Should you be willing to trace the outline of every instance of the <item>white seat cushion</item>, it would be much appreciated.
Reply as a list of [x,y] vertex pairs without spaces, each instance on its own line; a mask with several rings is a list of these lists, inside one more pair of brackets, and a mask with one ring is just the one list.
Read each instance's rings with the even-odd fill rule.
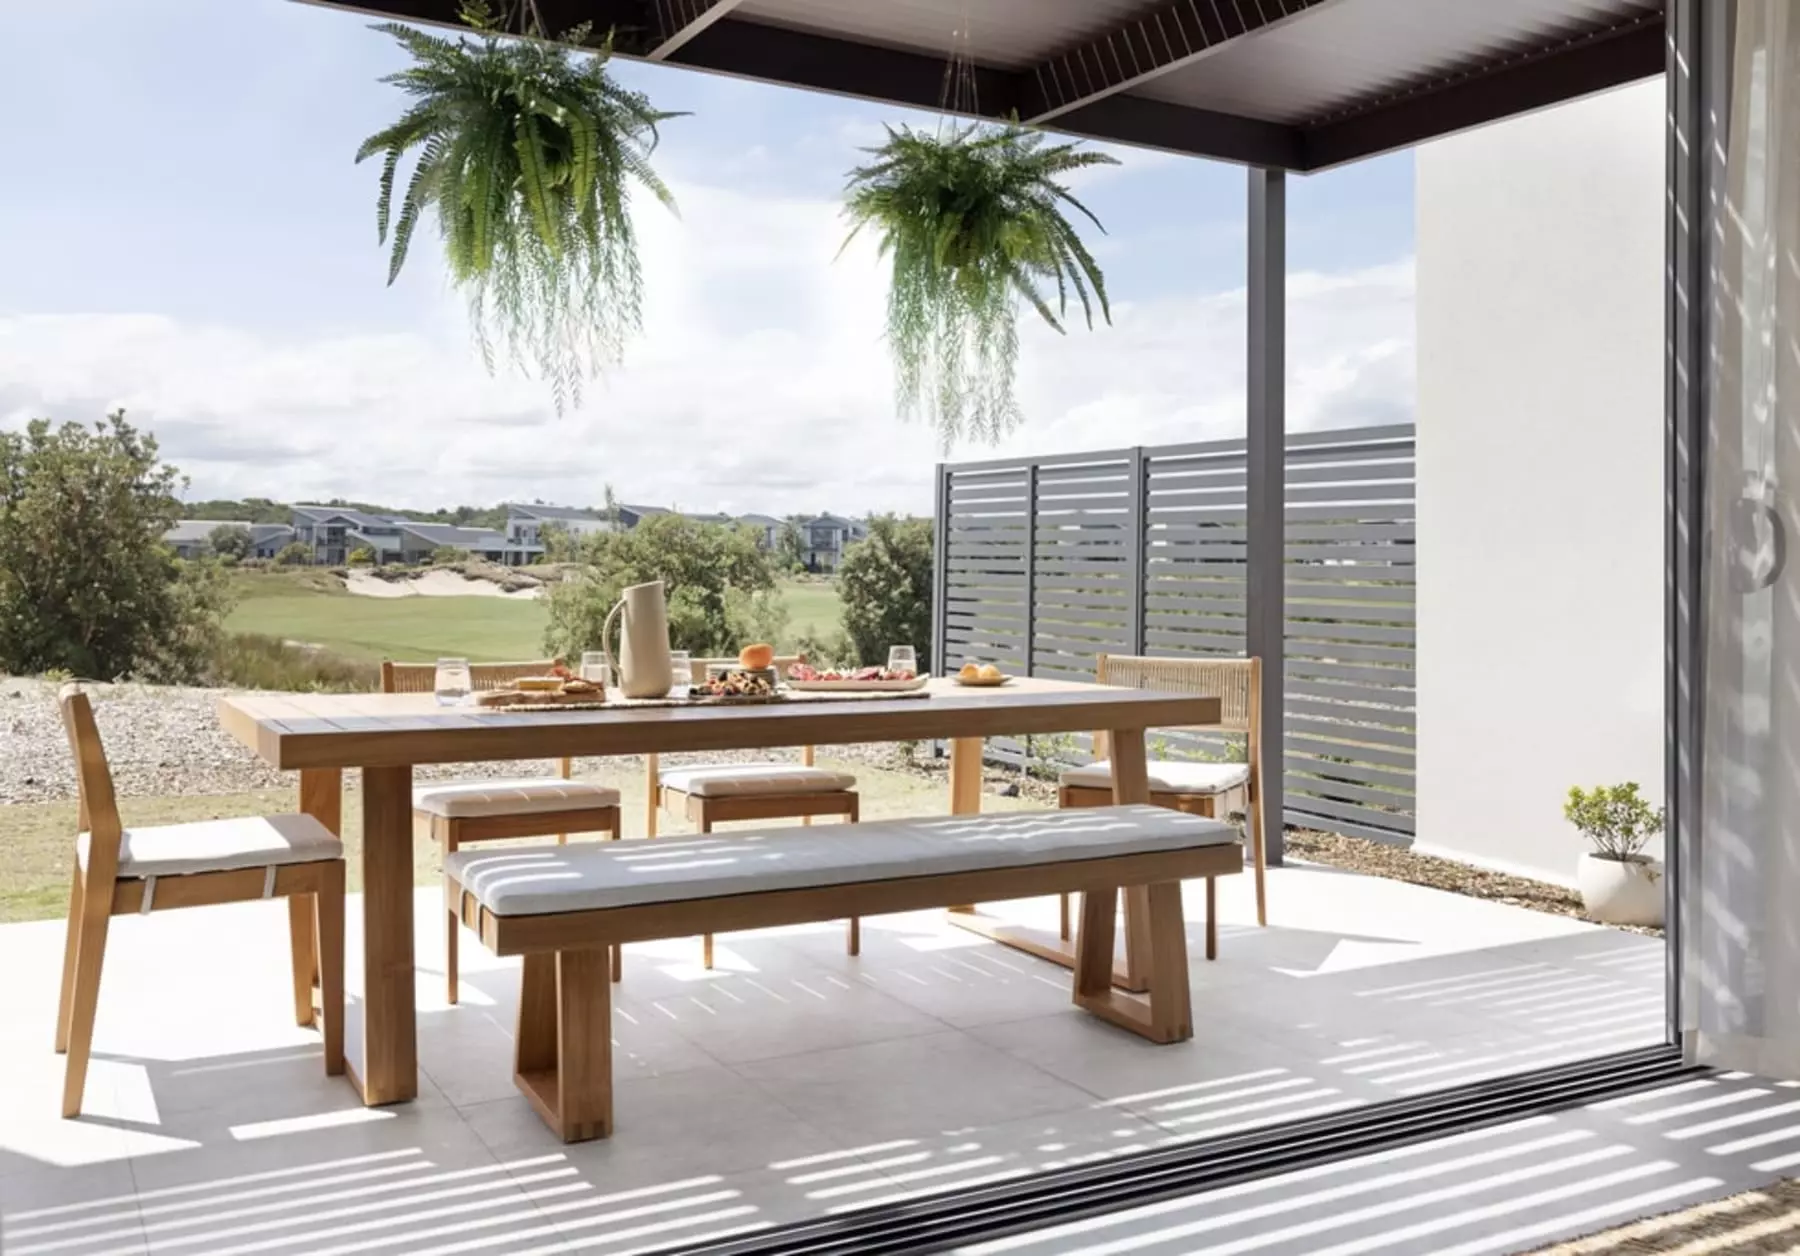
[[[259,817],[233,818],[171,825],[125,829],[122,837],[118,877],[126,878],[180,875],[301,863],[342,858],[342,842],[317,820],[303,813]],[[78,858],[85,869],[91,836],[84,832],[77,837]]]
[[450,782],[414,788],[413,802],[414,809],[447,818],[489,817],[592,809],[619,805],[620,791],[589,782],[556,778],[532,778]]
[[852,825],[545,847],[464,849],[449,856],[446,872],[497,916],[536,915],[1052,863],[1237,843],[1237,830],[1220,822],[1147,805],[878,821]]
[[[1250,776],[1248,764],[1225,762],[1157,761],[1148,763],[1149,786],[1152,792],[1205,795],[1222,793],[1245,784]],[[1059,778],[1061,785],[1110,789],[1112,785],[1110,760],[1099,760],[1092,764],[1063,771]]]
[[660,775],[662,786],[688,794],[705,797],[735,797],[825,793],[849,790],[856,785],[856,776],[820,768],[788,764],[746,764],[705,766],[675,769]]

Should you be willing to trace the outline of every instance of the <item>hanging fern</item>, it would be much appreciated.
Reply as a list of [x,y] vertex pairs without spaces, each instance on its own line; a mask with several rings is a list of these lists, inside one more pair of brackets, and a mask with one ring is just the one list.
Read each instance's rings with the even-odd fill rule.
[[845,246],[866,226],[878,233],[881,256],[892,258],[886,334],[895,369],[897,403],[903,416],[928,416],[946,446],[960,434],[995,441],[1021,418],[1013,389],[1019,338],[1015,316],[1022,299],[1060,333],[1071,288],[1091,329],[1095,304],[1111,322],[1102,273],[1062,209],[1071,205],[1102,231],[1100,221],[1059,182],[1059,176],[1085,167],[1118,162],[1105,154],[1080,151],[1074,143],[1049,144],[1045,134],[1020,127],[971,125],[936,138],[907,128],[888,129],[888,142],[870,151],[877,160],[850,172],[845,211],[852,224]]
[[[417,99],[398,122],[363,141],[356,160],[384,154],[377,211],[379,239],[392,242],[388,283],[399,276],[421,215],[435,209],[452,279],[467,299],[476,340],[491,373],[496,335],[515,363],[548,381],[558,411],[580,402],[582,382],[619,360],[626,339],[641,326],[642,274],[628,205],[635,184],[673,209],[673,197],[649,165],[661,122],[676,115],[656,112],[645,95],[622,88],[606,72],[612,40],[596,51],[581,48],[589,32],[581,26],[557,40],[506,38],[484,4],[471,2],[462,12],[475,37],[449,39],[390,22],[374,28],[395,38],[416,63],[383,79]],[[402,160],[413,149],[418,153],[395,216],[394,194]]]

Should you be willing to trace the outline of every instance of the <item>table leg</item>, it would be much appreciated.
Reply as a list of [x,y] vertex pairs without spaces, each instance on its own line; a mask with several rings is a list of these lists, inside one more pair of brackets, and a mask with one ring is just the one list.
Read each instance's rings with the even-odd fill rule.
[[[971,905],[950,908],[950,923],[1000,943],[1067,968],[1076,967],[1077,942],[1055,936],[1045,936],[995,919]],[[1149,989],[1148,961],[1150,950],[1145,893],[1140,887],[1125,890],[1125,963],[1114,968],[1113,984],[1139,994]],[[983,740],[976,737],[951,741],[951,814],[979,813]],[[1125,768],[1127,801],[1149,801],[1142,729],[1123,733],[1128,760],[1133,751],[1130,744],[1135,735],[1136,777],[1128,761]]]
[[[1125,959],[1123,978],[1116,983],[1128,991],[1143,992],[1150,989],[1150,958],[1152,953],[1148,887],[1124,887]],[[1113,776],[1114,805],[1145,804],[1150,802],[1144,729],[1121,730],[1110,730],[1107,739]]]
[[414,959],[411,817],[412,769],[407,766],[363,769],[364,1024],[362,1069],[359,1076],[365,1105],[375,1106],[411,1100],[417,1096],[416,1019]]

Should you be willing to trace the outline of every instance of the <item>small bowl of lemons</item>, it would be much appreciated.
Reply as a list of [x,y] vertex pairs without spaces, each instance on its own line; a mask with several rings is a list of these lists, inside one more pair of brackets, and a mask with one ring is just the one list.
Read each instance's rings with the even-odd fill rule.
[[994,664],[981,664],[971,661],[965,663],[954,675],[953,679],[960,685],[975,687],[993,687],[1006,684],[1010,678],[1003,673]]

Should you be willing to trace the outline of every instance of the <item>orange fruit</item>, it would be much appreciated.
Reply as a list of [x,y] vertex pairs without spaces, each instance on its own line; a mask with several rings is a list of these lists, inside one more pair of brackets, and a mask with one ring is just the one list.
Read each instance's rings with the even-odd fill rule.
[[770,644],[759,643],[746,646],[740,651],[739,662],[742,667],[748,670],[762,670],[772,666],[774,658],[774,649]]

